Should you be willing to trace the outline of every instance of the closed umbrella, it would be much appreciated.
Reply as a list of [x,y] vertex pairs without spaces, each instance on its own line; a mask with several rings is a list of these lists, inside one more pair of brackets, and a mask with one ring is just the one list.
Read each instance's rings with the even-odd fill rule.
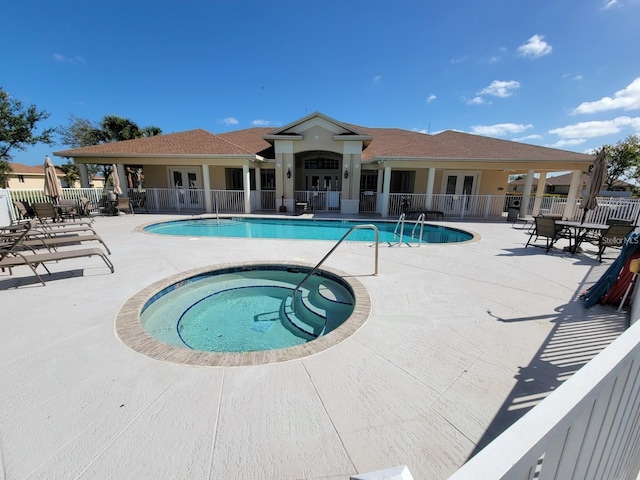
[[62,196],[62,189],[61,184],[54,166],[49,156],[45,156],[44,171],[44,194],[54,199],[55,201]]
[[600,192],[606,169],[607,162],[606,161],[605,149],[603,147],[597,155],[594,161],[592,170],[591,170],[586,190],[586,194],[582,202],[582,207],[584,210],[582,221],[584,223],[588,210],[593,210],[598,206],[597,197]]
[[111,178],[113,185],[113,192],[117,195],[119,195],[123,193],[123,192],[120,186],[120,181],[116,166],[114,163],[112,166]]

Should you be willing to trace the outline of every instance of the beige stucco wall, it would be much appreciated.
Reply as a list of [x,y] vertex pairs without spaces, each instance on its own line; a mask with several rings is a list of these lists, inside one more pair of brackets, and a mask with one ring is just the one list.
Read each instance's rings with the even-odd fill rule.
[[25,182],[20,182],[17,176],[10,176],[8,183],[8,188],[16,190],[21,189],[44,189],[44,176],[23,176]]

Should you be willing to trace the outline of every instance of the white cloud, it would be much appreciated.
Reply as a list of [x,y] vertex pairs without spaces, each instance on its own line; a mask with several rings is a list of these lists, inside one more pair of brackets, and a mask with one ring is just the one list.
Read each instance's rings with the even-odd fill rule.
[[470,105],[480,105],[486,103],[486,102],[482,97],[478,96],[468,100],[467,101],[466,103]]
[[373,77],[373,82],[375,83],[377,83],[381,82],[382,78],[382,77],[383,76],[377,75]]
[[426,129],[421,129],[413,128],[412,131],[415,132],[419,133],[426,134],[428,133]]
[[429,103],[433,101],[437,99],[436,95],[432,94],[428,96],[426,100],[428,104]]
[[521,56],[533,58],[538,58],[550,54],[552,50],[552,46],[544,41],[544,36],[538,35],[536,34],[529,38],[527,42],[523,44],[518,47],[517,51]]
[[503,136],[515,133],[519,133],[529,129],[534,126],[531,124],[524,124],[504,123],[506,124],[485,125],[487,126],[480,125],[476,125],[471,127],[471,131],[476,134],[490,136]]
[[512,81],[499,81],[495,80],[487,87],[476,93],[479,95],[487,94],[503,98],[511,96],[513,94],[513,90],[520,88],[519,82],[511,80]]
[[227,125],[236,125],[240,122],[234,117],[226,117],[221,120],[221,123],[223,123]]
[[534,140],[538,140],[542,139],[542,136],[538,134],[531,134],[533,135],[528,135],[523,137],[517,138],[513,138],[512,140],[521,142],[525,141]]
[[86,63],[85,59],[84,58],[80,56],[70,57],[66,57],[63,55],[58,53],[54,53],[53,56],[54,61],[62,63]]
[[614,93],[614,97],[604,97],[599,100],[588,102],[584,102],[574,109],[572,114],[593,113],[618,109],[631,110],[640,109],[640,76],[625,88]]
[[256,119],[251,122],[252,125],[257,126],[268,126],[272,124],[272,122],[267,120],[260,119]]
[[605,10],[613,7],[620,4],[618,0],[606,0],[602,8]]
[[592,138],[619,133],[623,128],[630,127],[640,132],[640,117],[633,117],[623,116],[611,120],[582,122],[555,129],[549,130],[549,133],[558,135],[563,139],[575,139]]
[[547,146],[554,148],[560,148],[573,147],[579,145],[580,145],[586,142],[586,138],[575,138],[577,139],[564,140],[560,140],[557,142]]

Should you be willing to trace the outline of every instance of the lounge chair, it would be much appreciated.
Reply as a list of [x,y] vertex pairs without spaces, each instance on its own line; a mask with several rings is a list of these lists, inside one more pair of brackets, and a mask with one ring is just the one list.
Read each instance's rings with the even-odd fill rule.
[[81,243],[94,241],[99,242],[103,245],[107,253],[111,254],[110,250],[106,244],[100,236],[96,234],[82,235],[75,234],[63,235],[56,235],[50,236],[39,234],[34,235],[30,235],[25,239],[23,240],[23,244],[34,249],[39,248],[46,248],[50,250],[55,250],[60,246],[77,245]]
[[11,273],[14,267],[25,265],[29,267],[33,273],[43,285],[47,285],[35,269],[41,264],[50,275],[50,272],[44,263],[48,262],[59,261],[69,259],[96,256],[100,256],[113,274],[115,268],[103,251],[98,248],[79,249],[42,253],[34,252],[29,246],[24,243],[27,236],[30,230],[30,223],[25,223],[18,226],[12,234],[6,233],[2,234],[2,240],[0,243],[0,267],[3,271],[7,267]]
[[[530,245],[543,248],[546,248],[547,253],[555,243],[555,242],[561,238],[568,238],[570,243],[569,247],[571,248],[571,236],[565,232],[563,227],[556,224],[555,218],[546,216],[537,216],[534,218],[535,222],[535,228],[531,233],[526,245],[525,248]],[[546,242],[545,246],[532,244],[532,240],[534,236],[536,242],[539,237],[544,237]]]

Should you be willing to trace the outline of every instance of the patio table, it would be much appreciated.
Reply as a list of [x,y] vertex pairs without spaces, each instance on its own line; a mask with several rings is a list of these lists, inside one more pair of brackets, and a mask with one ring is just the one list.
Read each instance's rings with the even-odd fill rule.
[[607,230],[610,226],[606,224],[590,223],[584,223],[577,221],[568,221],[558,220],[554,223],[568,230],[573,241],[569,250],[573,255],[577,252],[580,245],[587,237],[590,232],[596,232],[600,233]]

